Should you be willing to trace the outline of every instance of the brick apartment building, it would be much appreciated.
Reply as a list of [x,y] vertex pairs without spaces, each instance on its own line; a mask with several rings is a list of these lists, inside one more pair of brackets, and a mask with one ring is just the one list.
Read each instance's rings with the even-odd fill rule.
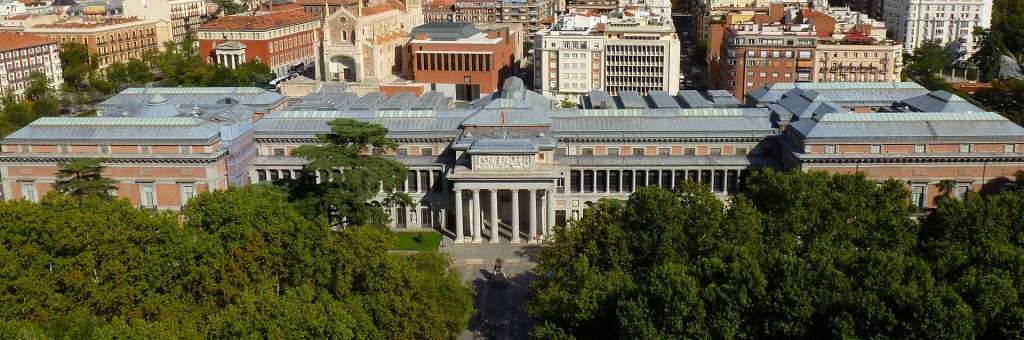
[[297,66],[315,67],[319,53],[318,49],[321,33],[321,18],[297,8],[277,11],[262,11],[226,16],[200,26],[198,31],[199,53],[209,64],[217,64],[232,68],[244,63],[253,61],[263,63],[269,66],[273,72],[280,76],[288,73]]
[[24,29],[24,33],[31,33],[53,39],[61,44],[72,43],[79,43],[88,47],[90,54],[98,55],[100,69],[104,69],[109,64],[142,57],[145,53],[156,51],[161,47],[161,43],[171,39],[168,23],[157,20],[145,20],[134,18],[99,18],[95,20],[85,19],[67,20],[44,24],[38,24]]
[[481,31],[472,23],[466,22],[453,22],[449,23],[429,23],[413,28],[408,46],[412,57],[412,80],[417,83],[429,84],[429,91],[438,91],[462,101],[471,101],[495,92],[503,80],[513,74],[518,45],[517,33],[507,28],[490,29]]
[[40,36],[32,34],[8,32],[0,32],[0,98],[4,98],[11,94],[17,100],[24,99],[24,91],[27,86],[30,73],[34,71],[40,72],[46,75],[52,88],[58,90],[63,83],[62,72],[59,56],[59,49],[56,41]]
[[726,14],[726,24],[712,24],[709,51],[709,73],[712,87],[732,91],[737,98],[742,99],[751,91],[777,83],[802,82],[884,82],[898,81],[902,68],[902,45],[885,38],[884,24],[864,17],[859,13],[843,9],[825,8],[820,11],[803,8],[787,8],[780,4],[773,4],[767,12]]

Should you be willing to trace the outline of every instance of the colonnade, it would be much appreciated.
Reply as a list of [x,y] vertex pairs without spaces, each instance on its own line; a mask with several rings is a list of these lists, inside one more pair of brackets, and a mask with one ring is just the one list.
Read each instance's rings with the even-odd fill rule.
[[738,192],[743,179],[747,174],[747,170],[735,169],[676,169],[660,170],[652,169],[648,170],[588,169],[574,169],[569,171],[568,180],[569,184],[568,191],[572,193],[629,193],[645,186],[661,186],[666,189],[672,189],[686,181],[706,184],[710,186],[713,192],[726,194]]
[[244,50],[232,51],[218,50],[216,53],[217,60],[217,64],[224,66],[228,68],[233,69],[246,62],[244,54]]
[[[499,191],[510,191],[511,197],[511,220],[509,224],[511,228],[511,243],[519,243],[522,225],[520,206],[520,192],[526,190],[528,206],[528,242],[535,242],[539,240],[539,236],[551,234],[555,223],[555,209],[554,189],[479,189],[475,188],[469,189],[455,188],[455,243],[464,243],[466,236],[465,223],[468,215],[469,228],[473,243],[483,243],[483,228],[485,223],[483,205],[481,198],[481,191],[486,191],[489,195],[489,215],[490,235],[489,243],[500,243],[500,234],[499,201],[498,197]],[[465,206],[464,191],[470,192],[468,210]],[[540,204],[544,209],[538,209],[538,200]],[[542,219],[537,216],[542,215]]]

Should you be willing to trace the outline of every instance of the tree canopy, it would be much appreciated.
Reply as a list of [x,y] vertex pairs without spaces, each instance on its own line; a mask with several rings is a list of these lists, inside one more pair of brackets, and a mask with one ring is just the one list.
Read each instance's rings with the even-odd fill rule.
[[949,61],[952,57],[951,51],[934,41],[928,40],[921,43],[918,47],[914,49],[913,53],[910,59],[911,63],[908,68],[912,72],[916,75],[922,77],[931,77],[947,66]]
[[977,89],[973,98],[991,109],[997,111],[1005,117],[1018,124],[1024,124],[1024,80],[1011,78],[1009,79],[992,81],[992,87]]
[[93,197],[79,199],[53,192],[37,203],[25,201],[0,201],[0,337],[105,338],[365,338],[450,339],[463,330],[472,310],[472,291],[465,286],[444,255],[432,250],[410,255],[388,252],[396,237],[375,227],[352,227],[337,233],[302,217],[278,195],[254,186],[200,194],[189,202],[181,215],[140,210],[123,200],[106,201]]
[[546,274],[532,285],[526,308],[535,322],[533,337],[542,338],[872,338],[1019,338],[1024,324],[1024,261],[1024,193],[1016,191],[985,197],[969,193],[964,200],[950,198],[938,199],[939,209],[919,223],[909,217],[914,210],[904,185],[892,180],[879,184],[859,174],[839,174],[763,171],[748,178],[748,192],[733,198],[727,208],[704,186],[689,183],[673,193],[654,186],[636,191],[627,202],[600,200],[538,252],[537,271]]
[[83,158],[72,161],[58,164],[57,181],[53,186],[54,190],[76,197],[96,197],[108,199],[113,196],[109,193],[116,188],[117,184],[116,180],[105,178],[103,174],[105,167],[101,164],[106,160],[99,158]]
[[[332,225],[357,225],[370,224],[381,225],[389,219],[382,207],[414,204],[407,194],[395,190],[405,184],[409,170],[400,162],[373,154],[396,150],[397,144],[386,138],[388,130],[380,125],[347,119],[337,119],[330,122],[331,133],[319,135],[320,145],[304,145],[294,149],[293,154],[308,160],[303,178],[293,181],[281,181],[288,191],[290,198],[306,216],[316,219],[328,219]],[[316,174],[321,174],[322,183],[316,183]],[[379,192],[382,198],[373,203]]]

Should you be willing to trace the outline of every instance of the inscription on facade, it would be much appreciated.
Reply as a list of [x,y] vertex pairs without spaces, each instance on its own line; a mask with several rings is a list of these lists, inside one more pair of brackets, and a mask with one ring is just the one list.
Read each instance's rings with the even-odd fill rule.
[[531,169],[530,155],[497,156],[477,155],[473,157],[474,170],[512,170]]

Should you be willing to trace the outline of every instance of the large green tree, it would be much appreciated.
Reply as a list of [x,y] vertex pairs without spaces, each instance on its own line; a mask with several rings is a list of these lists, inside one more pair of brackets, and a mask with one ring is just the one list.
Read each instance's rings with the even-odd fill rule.
[[747,190],[724,207],[705,186],[687,184],[673,193],[657,187],[646,187],[632,194],[627,202],[600,201],[569,227],[559,231],[537,254],[539,272],[547,273],[532,285],[526,308],[535,321],[534,336],[538,338],[933,338],[1018,338],[1024,323],[1022,296],[1024,236],[1024,190],[987,197],[970,194],[963,200],[950,197],[938,201],[939,209],[919,224],[909,216],[915,211],[904,184],[893,180],[880,183],[865,179],[865,175],[762,171],[747,179]]
[[1024,80],[1011,79],[992,81],[992,87],[978,89],[972,98],[998,113],[1018,124],[1024,124]]
[[87,46],[77,43],[68,43],[63,45],[59,55],[62,67],[64,81],[72,88],[77,91],[84,91],[88,85],[88,80],[90,76],[97,67],[90,55]]
[[0,338],[94,338],[358,338],[451,339],[460,333],[472,312],[472,291],[462,283],[458,273],[449,266],[449,258],[435,251],[409,255],[389,252],[396,238],[375,227],[354,227],[335,233],[327,226],[306,220],[278,195],[253,186],[201,194],[189,201],[181,215],[137,209],[125,200],[104,200],[94,197],[77,198],[51,192],[38,203],[23,201],[0,202]]
[[934,75],[947,66],[952,57],[951,51],[944,46],[934,41],[928,40],[923,42],[914,50],[910,60],[909,70],[918,76],[926,78]]
[[1003,43],[1003,32],[976,27],[973,33],[975,38],[980,39],[979,44],[978,51],[971,56],[970,60],[976,64],[979,72],[979,79],[984,82],[988,82],[997,79],[1001,63],[1001,59],[1006,51],[1006,47]]
[[97,197],[107,199],[112,197],[110,192],[117,188],[117,181],[103,176],[105,159],[99,158],[81,158],[69,162],[59,163],[56,175],[58,179],[52,187],[58,191],[76,197]]
[[[295,185],[289,195],[298,205],[312,208],[305,211],[316,215],[310,217],[329,219],[332,225],[344,225],[383,224],[388,218],[382,207],[401,205],[410,206],[414,203],[407,194],[395,190],[407,180],[408,169],[398,161],[375,155],[373,150],[384,152],[396,150],[397,144],[385,137],[388,131],[385,127],[375,124],[347,119],[337,119],[330,122],[331,132],[319,136],[320,145],[306,145],[296,148],[292,154],[309,160],[305,168],[307,174],[304,179],[308,182],[314,180],[314,174],[322,174],[322,183],[315,185]],[[377,206],[371,203],[378,195],[382,195]],[[337,175],[328,175],[340,170]]]

